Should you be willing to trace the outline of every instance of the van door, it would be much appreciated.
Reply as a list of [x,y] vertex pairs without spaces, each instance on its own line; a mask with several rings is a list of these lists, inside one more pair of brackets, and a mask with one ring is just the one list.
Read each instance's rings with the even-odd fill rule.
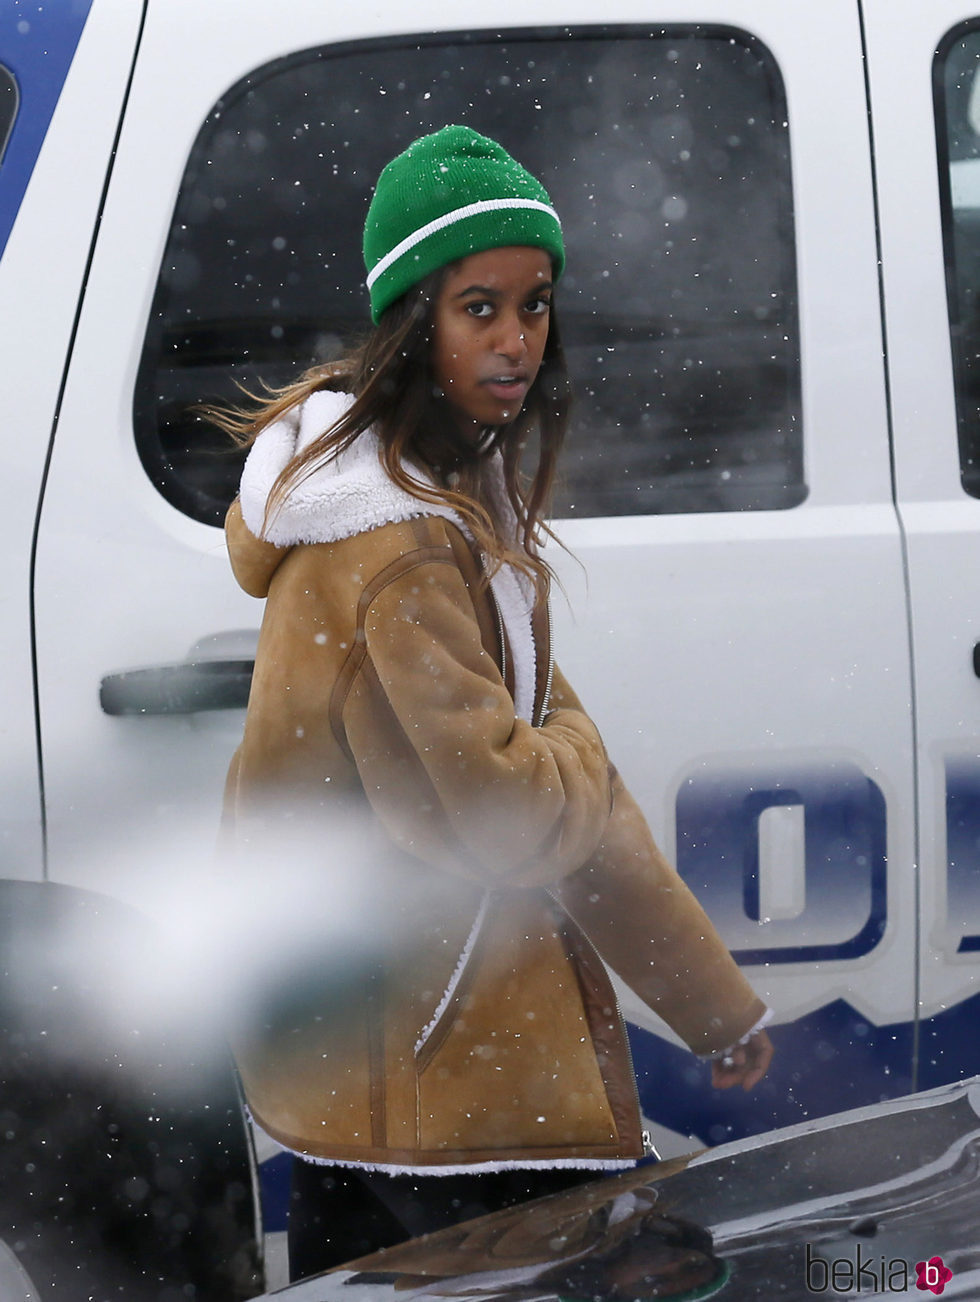
[[[737,1127],[784,1123],[912,1088],[916,919],[911,682],[902,548],[891,487],[871,166],[858,8],[848,4],[726,7],[723,14],[765,42],[784,84],[794,187],[790,235],[798,277],[802,411],[793,433],[803,444],[806,498],[774,509],[741,509],[721,498],[711,510],[667,506],[668,513],[563,520],[558,531],[584,566],[585,581],[570,562],[561,571],[575,597],[576,620],[561,618],[563,665],[605,730],[611,751],[662,840],[777,1013],[779,1053],[765,1086],[737,1104]],[[638,1033],[634,1041],[644,1104],[670,1128],[716,1141],[732,1136],[736,1108],[687,1076],[683,1093],[669,1087],[685,1063]],[[686,313],[697,298],[696,282],[672,283],[658,264],[656,280],[672,297],[672,325],[685,341],[664,373],[659,400],[670,399],[679,375],[694,373],[700,410],[711,405],[712,364]],[[747,332],[723,326],[705,311],[729,361],[747,349]],[[749,248],[734,209],[726,205],[728,248]],[[704,232],[672,222],[671,232],[704,240]],[[772,389],[755,379],[753,402]],[[653,1024],[630,1003],[637,1024]],[[756,173],[752,193],[766,192]]]
[[0,663],[4,686],[0,726],[0,877],[38,879],[43,875],[42,824],[33,679],[30,588],[33,531],[57,401],[88,254],[94,235],[103,184],[135,48],[141,3],[85,0],[75,5],[5,6],[0,16],[0,411],[0,462],[3,466],[0,547],[4,560],[0,585]]
[[869,66],[879,179],[882,254],[897,492],[908,557],[916,716],[921,880],[920,1016],[919,1085],[926,1087],[980,1071],[975,1025],[980,973],[980,549],[980,410],[977,403],[977,271],[980,247],[980,5],[944,0],[904,12],[900,24],[887,0],[866,2]]
[[367,319],[358,241],[369,190],[380,166],[413,137],[457,119],[497,137],[544,179],[565,219],[570,262],[559,304],[580,404],[557,508],[558,531],[585,568],[556,555],[576,616],[554,600],[560,657],[652,823],[788,1030],[770,1085],[747,1101],[713,1096],[649,1015],[633,1008],[644,1106],[669,1128],[714,1139],[901,1091],[909,1081],[916,945],[910,673],[901,541],[892,502],[866,104],[858,15],[852,0],[800,5],[716,0],[706,25],[700,0],[653,4],[642,24],[627,0],[605,6],[601,26],[568,27],[568,9],[543,0],[497,6],[493,30],[433,30],[390,0],[364,12],[295,0],[269,26],[262,7],[151,0],[66,389],[41,524],[36,590],[40,699],[52,874],[173,911],[200,897],[260,609],[230,581],[219,522],[234,488],[237,464],[195,416],[195,400],[236,398],[234,382],[278,382],[335,353]]

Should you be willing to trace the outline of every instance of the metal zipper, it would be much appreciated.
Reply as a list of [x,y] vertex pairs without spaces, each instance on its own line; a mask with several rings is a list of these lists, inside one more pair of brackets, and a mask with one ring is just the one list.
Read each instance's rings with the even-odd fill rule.
[[544,689],[535,726],[541,727],[548,711],[553,683],[555,663],[553,652],[553,637],[551,603],[550,593],[546,599],[546,615],[548,646],[548,667]]
[[507,656],[505,632],[502,615],[499,604],[488,582],[488,587],[493,603],[497,624],[500,653],[500,671],[501,677],[506,683],[507,671]]

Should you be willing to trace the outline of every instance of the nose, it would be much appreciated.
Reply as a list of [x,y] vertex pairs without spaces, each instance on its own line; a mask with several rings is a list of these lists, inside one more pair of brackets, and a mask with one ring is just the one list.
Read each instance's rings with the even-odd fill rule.
[[517,313],[507,313],[501,315],[499,322],[499,329],[495,343],[495,350],[497,354],[509,361],[515,363],[521,361],[527,352],[527,346],[524,327]]

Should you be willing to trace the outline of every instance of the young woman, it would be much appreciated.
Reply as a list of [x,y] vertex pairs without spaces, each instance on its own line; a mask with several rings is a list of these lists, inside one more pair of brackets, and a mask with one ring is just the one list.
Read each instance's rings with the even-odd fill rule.
[[320,953],[255,1007],[234,1038],[252,1118],[298,1157],[289,1236],[294,1278],[410,1236],[636,1161],[645,1148],[624,1026],[606,970],[607,963],[699,1054],[712,1057],[715,1086],[754,1085],[769,1065],[766,1013],[690,892],[660,854],[589,718],[551,659],[544,515],[566,422],[568,386],[552,295],[565,263],[560,225],[545,189],[495,142],[455,125],[417,141],[381,172],[363,238],[375,331],[345,362],[318,370],[227,425],[253,444],[226,527],[237,581],[267,601],[245,730],[229,776],[227,806],[232,837],[294,895],[297,926],[325,901],[353,944],[337,956]]

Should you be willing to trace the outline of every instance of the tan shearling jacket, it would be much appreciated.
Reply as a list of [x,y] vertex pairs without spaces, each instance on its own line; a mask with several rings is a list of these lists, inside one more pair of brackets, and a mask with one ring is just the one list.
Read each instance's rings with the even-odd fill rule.
[[547,616],[508,569],[486,583],[479,559],[452,513],[401,492],[383,473],[371,432],[300,485],[277,516],[264,518],[269,487],[294,452],[337,420],[346,398],[324,391],[259,436],[226,524],[232,566],[245,591],[267,599],[244,734],[229,774],[225,807],[230,838],[240,854],[295,894],[297,920],[330,913],[329,944],[297,940],[290,969],[263,987],[233,1033],[234,1045],[251,1113],[276,1140],[309,1159],[402,1169],[486,1169],[533,1165],[620,1166],[643,1153],[638,1103],[627,1041],[606,963],[699,1054],[726,1047],[747,1032],[765,1012],[694,898],[656,848],[641,813],[610,765],[598,732],[552,662]]

